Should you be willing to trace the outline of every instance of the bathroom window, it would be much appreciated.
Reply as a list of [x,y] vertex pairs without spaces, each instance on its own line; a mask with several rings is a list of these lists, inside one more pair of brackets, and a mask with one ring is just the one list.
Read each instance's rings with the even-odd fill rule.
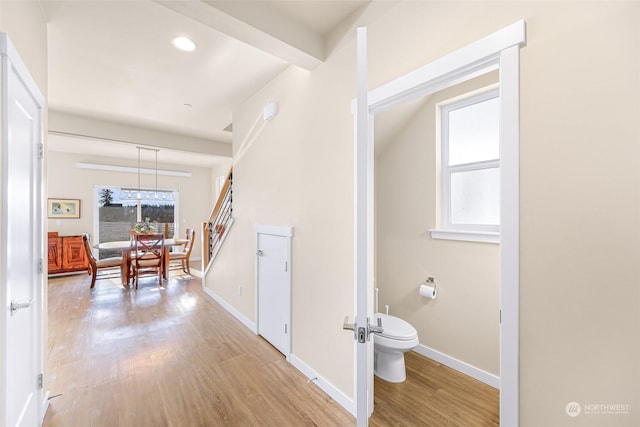
[[[474,233],[497,238],[500,225],[500,193],[499,96],[498,89],[494,89],[440,105],[441,129],[441,167],[442,175],[441,204],[442,208],[441,225],[442,230],[465,233]],[[475,240],[463,238],[460,240]]]

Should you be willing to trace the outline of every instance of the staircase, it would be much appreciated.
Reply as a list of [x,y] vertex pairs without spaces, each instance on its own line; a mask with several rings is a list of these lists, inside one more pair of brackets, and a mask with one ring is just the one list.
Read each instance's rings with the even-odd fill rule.
[[205,269],[208,269],[215,258],[233,222],[232,209],[232,188],[233,168],[231,168],[228,174],[215,206],[207,222],[203,223],[203,258]]

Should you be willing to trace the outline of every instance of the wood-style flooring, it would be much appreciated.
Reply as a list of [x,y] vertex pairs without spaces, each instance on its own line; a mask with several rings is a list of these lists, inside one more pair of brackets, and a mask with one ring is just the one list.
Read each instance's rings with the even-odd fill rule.
[[414,352],[409,352],[404,355],[407,372],[407,380],[402,383],[389,383],[374,376],[374,411],[369,423],[372,427],[401,426],[458,426],[462,427],[489,426],[499,426],[499,391],[483,383]]
[[[202,291],[200,278],[173,271],[170,281],[159,287],[155,278],[142,279],[138,291],[118,284],[116,280],[98,280],[94,290],[89,289],[90,277],[84,274],[49,279],[49,295],[47,387],[52,397],[44,422],[45,427],[206,426],[354,426],[354,418],[286,361],[283,356],[263,339],[256,336]],[[392,384],[376,379],[375,411],[370,420],[371,426],[498,426],[498,392],[487,386],[414,353],[407,353],[408,380],[401,384]]]

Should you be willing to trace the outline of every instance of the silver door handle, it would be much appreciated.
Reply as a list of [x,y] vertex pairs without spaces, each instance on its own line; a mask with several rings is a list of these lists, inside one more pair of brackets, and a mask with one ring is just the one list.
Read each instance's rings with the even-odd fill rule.
[[343,324],[343,329],[346,330],[350,330],[354,331],[354,339],[357,339],[357,333],[356,324],[354,323],[348,323],[349,319],[349,316],[345,316]]
[[377,318],[377,326],[373,326],[368,321],[367,326],[368,332],[367,330],[368,335],[372,333],[380,333],[384,332],[384,330],[382,326],[382,320],[381,318]]
[[370,339],[370,333],[380,333],[384,332],[380,318],[377,319],[377,326],[371,325],[369,322],[369,318],[367,318],[367,323],[366,327],[359,327],[354,323],[348,323],[350,317],[346,316],[343,323],[343,329],[348,330],[354,330],[354,339],[361,343],[364,343]]
[[259,256],[263,256],[264,254],[262,250],[258,250],[256,254]]
[[12,300],[10,306],[12,316],[17,310],[21,309],[28,308],[32,305],[33,301],[33,299],[30,300],[30,301],[22,303],[18,303],[17,300]]

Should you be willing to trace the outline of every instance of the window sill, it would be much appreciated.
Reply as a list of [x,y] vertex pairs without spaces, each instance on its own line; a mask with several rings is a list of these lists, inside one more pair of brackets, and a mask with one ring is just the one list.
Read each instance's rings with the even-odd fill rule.
[[430,229],[431,237],[433,239],[453,240],[474,242],[493,243],[500,243],[500,233],[498,232],[463,231],[459,230],[452,230]]

